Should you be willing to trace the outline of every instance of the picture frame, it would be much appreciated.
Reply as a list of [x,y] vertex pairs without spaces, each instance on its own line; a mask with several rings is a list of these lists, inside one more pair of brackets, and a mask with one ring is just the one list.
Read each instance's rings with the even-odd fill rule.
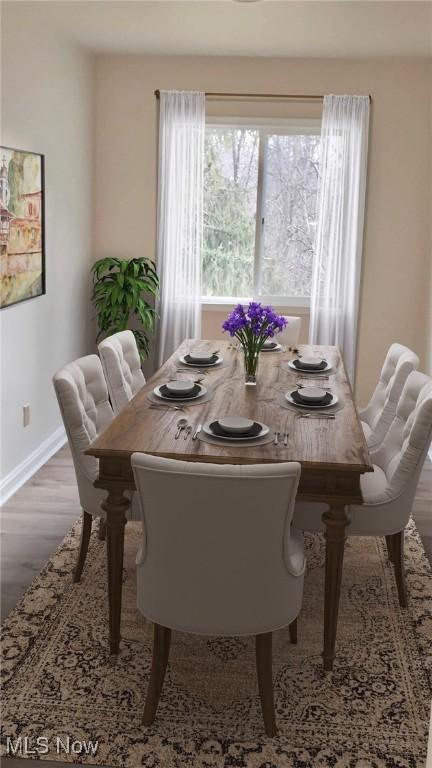
[[38,153],[0,145],[0,310],[46,294],[45,245],[45,155]]

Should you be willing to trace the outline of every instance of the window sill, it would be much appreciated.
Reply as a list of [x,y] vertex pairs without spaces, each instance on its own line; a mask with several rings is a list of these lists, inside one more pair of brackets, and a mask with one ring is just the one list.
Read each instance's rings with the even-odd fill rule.
[[[262,300],[262,303],[268,303],[282,313],[298,315],[302,316],[310,314],[310,299],[306,298],[300,298],[296,297],[283,300],[270,300],[266,301]],[[213,312],[229,312],[239,303],[244,305],[253,300],[249,298],[221,297],[202,297],[201,302],[202,311]]]

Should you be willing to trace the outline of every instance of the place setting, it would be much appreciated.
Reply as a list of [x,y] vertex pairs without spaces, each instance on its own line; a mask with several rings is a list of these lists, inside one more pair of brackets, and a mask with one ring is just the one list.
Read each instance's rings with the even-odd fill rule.
[[151,407],[159,406],[174,407],[189,405],[205,402],[211,399],[213,395],[213,389],[202,384],[200,380],[182,379],[175,379],[156,386],[147,396],[152,403]]
[[330,372],[334,373],[334,369],[332,364],[327,359],[316,356],[300,356],[288,361],[288,368],[297,373],[308,377],[327,378]]
[[178,360],[181,365],[191,368],[210,368],[220,366],[223,362],[223,357],[218,350],[210,351],[208,350],[198,349],[179,356]]
[[297,385],[295,387],[283,393],[279,400],[280,404],[285,408],[296,411],[298,418],[309,418],[334,419],[337,411],[345,406],[339,397],[331,391],[330,387],[323,387],[312,385],[307,386]]
[[266,353],[273,352],[282,352],[286,351],[286,348],[278,342],[271,338],[269,338],[263,342],[260,352]]
[[216,419],[211,419],[202,425],[197,437],[200,441],[227,446],[241,445],[245,447],[262,445],[273,442],[275,433],[264,423],[243,417],[233,416],[226,416]]

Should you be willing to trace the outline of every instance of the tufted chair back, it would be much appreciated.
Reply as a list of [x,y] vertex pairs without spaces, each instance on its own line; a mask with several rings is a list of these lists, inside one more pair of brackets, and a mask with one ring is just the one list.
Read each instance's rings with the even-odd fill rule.
[[300,335],[302,322],[302,318],[293,316],[284,316],[288,323],[284,330],[275,338],[282,344],[292,346],[296,346],[299,342]]
[[145,384],[145,378],[141,368],[141,362],[133,331],[127,330],[113,335],[103,340],[98,347],[114,413],[117,415],[120,411]]
[[67,365],[54,375],[53,382],[73,458],[79,492],[81,506],[90,514],[97,516],[101,514],[100,503],[107,493],[94,488],[93,483],[98,473],[98,463],[97,459],[84,453],[96,436],[106,428],[113,418],[113,412],[109,401],[107,388],[100,360],[96,354],[81,358]]
[[290,526],[300,474],[299,463],[287,463],[245,466],[187,462],[133,453],[132,463],[137,491],[140,498],[146,537],[137,560],[137,605],[147,618],[166,627],[201,634],[241,635],[265,633],[287,625],[298,615],[302,600],[304,564],[303,540]]
[[378,383],[367,407],[359,413],[370,450],[376,449],[383,440],[393,420],[404,385],[410,373],[418,368],[419,360],[417,355],[408,348],[395,342],[389,349],[382,369]]
[[432,439],[432,380],[427,376],[414,370],[408,377],[399,400],[395,417],[387,434],[380,447],[372,455],[373,462],[384,471],[388,486],[378,495],[374,497],[374,504],[383,503],[403,497],[401,508],[406,509],[406,517],[401,529],[407,524],[421,470]]

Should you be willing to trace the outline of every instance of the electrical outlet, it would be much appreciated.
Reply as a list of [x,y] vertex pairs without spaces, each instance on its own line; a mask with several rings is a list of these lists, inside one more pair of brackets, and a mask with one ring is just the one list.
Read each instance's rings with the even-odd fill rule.
[[23,426],[25,427],[29,425],[30,421],[30,406],[31,405],[27,404],[23,406]]

